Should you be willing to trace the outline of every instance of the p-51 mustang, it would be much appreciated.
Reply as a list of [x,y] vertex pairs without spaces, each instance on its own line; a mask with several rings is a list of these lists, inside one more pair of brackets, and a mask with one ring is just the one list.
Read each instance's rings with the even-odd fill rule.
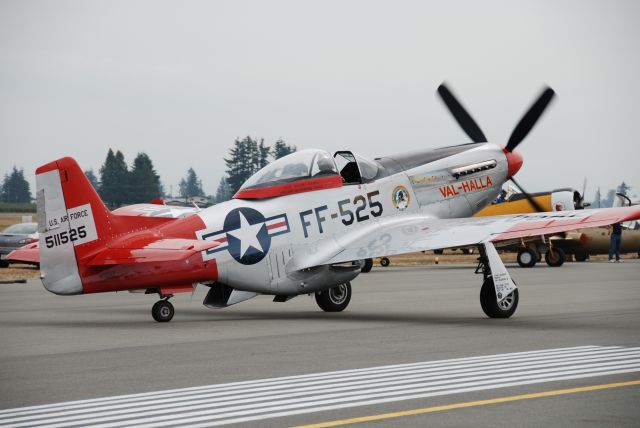
[[480,129],[444,85],[438,92],[473,143],[378,158],[373,161],[343,150],[333,156],[322,150],[303,150],[279,159],[253,175],[229,201],[201,210],[147,204],[130,206],[109,212],[73,158],[63,158],[40,167],[36,172],[40,259],[43,284],[47,290],[62,295],[130,290],[159,295],[161,299],[151,309],[155,321],[170,322],[175,312],[169,299],[178,292],[192,292],[197,283],[211,287],[203,303],[210,308],[223,308],[262,294],[275,296],[274,301],[283,302],[297,295],[314,293],[318,305],[325,311],[343,311],[351,299],[351,282],[360,272],[360,259],[450,247],[478,245],[483,282],[480,294],[481,307],[489,317],[507,318],[515,312],[518,302],[518,291],[492,243],[630,220],[640,218],[640,207],[592,210],[578,210],[476,218],[467,218],[497,197],[503,183],[517,173],[524,160],[514,149],[526,136],[553,97],[553,91],[547,88],[517,125],[506,147],[487,142]]

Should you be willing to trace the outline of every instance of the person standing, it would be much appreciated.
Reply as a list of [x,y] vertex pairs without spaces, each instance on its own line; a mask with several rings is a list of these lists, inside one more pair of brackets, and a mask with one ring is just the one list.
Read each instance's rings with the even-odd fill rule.
[[[611,225],[610,234],[610,240],[609,261],[610,263],[617,262],[623,262],[620,258],[622,226],[621,223],[616,223]],[[615,255],[615,261],[614,258],[614,253]]]

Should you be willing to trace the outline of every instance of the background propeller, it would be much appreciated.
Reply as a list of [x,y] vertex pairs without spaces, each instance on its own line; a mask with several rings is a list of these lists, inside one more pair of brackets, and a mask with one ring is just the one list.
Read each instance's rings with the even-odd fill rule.
[[[515,127],[505,147],[505,151],[512,152],[526,137],[545,111],[555,95],[554,89],[546,86],[536,100],[530,107]],[[437,93],[461,128],[472,140],[477,143],[486,142],[487,140],[483,132],[475,121],[444,83],[437,88]],[[511,176],[510,179],[521,191],[534,209],[539,212],[545,211],[537,201]]]

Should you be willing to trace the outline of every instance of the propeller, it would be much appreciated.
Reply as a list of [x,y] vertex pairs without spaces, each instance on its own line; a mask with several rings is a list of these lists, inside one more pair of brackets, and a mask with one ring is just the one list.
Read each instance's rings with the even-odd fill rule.
[[534,209],[538,212],[545,212],[545,209],[519,184],[512,176],[510,179],[521,191],[524,195],[527,200]]
[[468,136],[476,143],[487,142],[487,139],[480,128],[474,120],[459,102],[453,94],[443,82],[437,89],[439,95],[455,119]]
[[506,151],[511,152],[524,140],[530,131],[540,118],[555,95],[555,92],[550,87],[546,87],[537,99],[521,119],[514,129],[505,148]]
[[[527,111],[515,127],[504,149],[508,157],[514,150],[526,137],[545,111],[548,106],[555,96],[555,91],[551,88],[546,86],[536,100]],[[437,89],[439,96],[464,132],[476,143],[486,142],[487,140],[483,132],[471,116],[457,99],[444,82]],[[526,198],[535,210],[539,212],[545,211],[535,199],[518,184],[511,175],[510,179],[523,193]],[[517,155],[520,160],[521,165],[521,156]]]

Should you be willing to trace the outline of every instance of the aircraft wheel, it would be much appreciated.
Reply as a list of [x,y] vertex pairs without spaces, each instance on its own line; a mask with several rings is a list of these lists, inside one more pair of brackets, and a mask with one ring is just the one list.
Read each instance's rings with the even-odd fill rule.
[[315,293],[315,298],[318,305],[324,312],[339,312],[344,310],[349,304],[352,292],[351,286],[349,281],[329,289],[318,292]]
[[437,250],[433,250],[434,254],[438,255],[442,255],[444,250],[442,249],[435,249]]
[[475,250],[472,248],[463,248],[462,251],[462,253],[466,255],[470,255],[474,253]]
[[160,300],[153,305],[152,310],[152,315],[155,321],[160,322],[169,322],[173,318],[175,311],[173,305],[169,301],[165,300]]
[[555,248],[551,251],[547,251],[545,254],[545,260],[548,265],[552,267],[558,267],[562,266],[565,260],[565,252],[560,248]]
[[519,249],[517,256],[517,261],[520,267],[529,268],[535,266],[538,260],[537,254],[532,250],[528,248],[524,249]]
[[380,265],[384,267],[386,267],[390,265],[390,261],[389,258],[386,257],[382,257],[380,260]]
[[373,266],[373,259],[371,258],[366,258],[368,259],[364,259],[364,263],[361,269],[362,274],[363,273],[367,273],[370,272]]
[[5,268],[9,267],[9,263],[5,261],[0,261],[0,268]]
[[494,284],[492,278],[488,278],[484,282],[481,288],[480,297],[480,301],[482,309],[487,316],[491,318],[509,318],[515,311],[518,305],[519,297],[518,289],[516,289],[505,298],[502,302],[497,303]]
[[587,260],[588,256],[588,254],[584,252],[576,252],[574,255],[574,257],[575,261],[579,262],[583,262]]

